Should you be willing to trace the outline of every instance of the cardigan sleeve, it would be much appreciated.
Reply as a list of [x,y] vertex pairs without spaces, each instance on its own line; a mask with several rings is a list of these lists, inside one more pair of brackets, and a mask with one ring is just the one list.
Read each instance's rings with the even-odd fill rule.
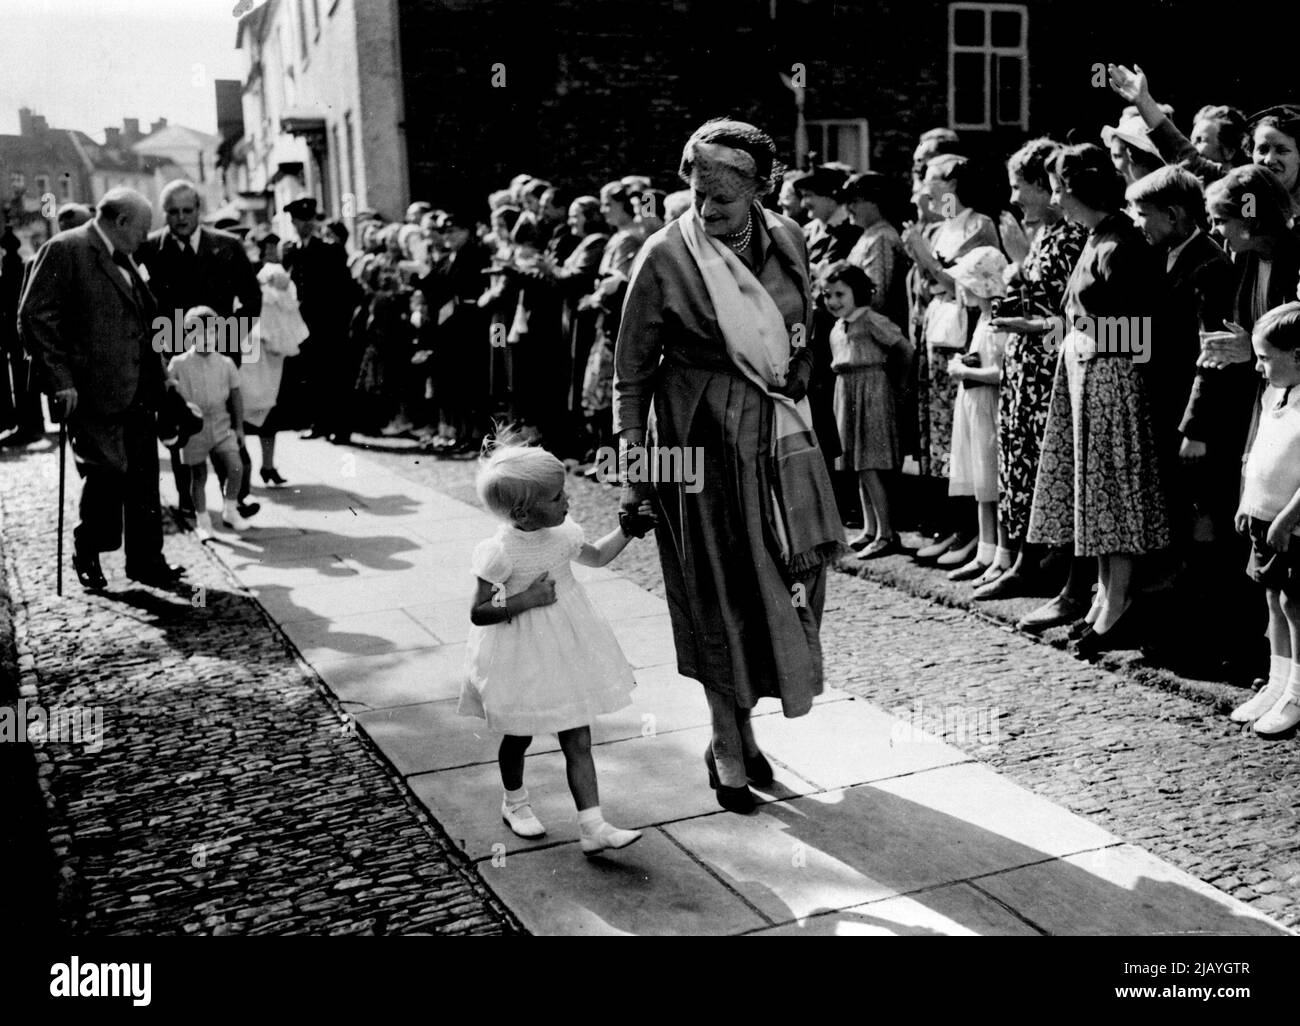
[[1149,138],[1166,164],[1181,164],[1205,185],[1225,176],[1232,167],[1202,157],[1193,144],[1173,123],[1168,117],[1164,117],[1157,125],[1150,129]]
[[615,349],[613,392],[613,429],[616,435],[627,428],[645,428],[656,375],[663,349],[665,290],[654,255],[655,248],[642,248],[633,264]]

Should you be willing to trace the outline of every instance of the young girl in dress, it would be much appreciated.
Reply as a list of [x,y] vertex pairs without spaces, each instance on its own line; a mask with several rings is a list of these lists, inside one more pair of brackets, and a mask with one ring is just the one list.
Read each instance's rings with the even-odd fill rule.
[[881,474],[898,469],[899,447],[894,397],[885,369],[887,349],[905,343],[900,327],[870,308],[874,287],[865,270],[841,260],[828,267],[822,278],[823,296],[828,311],[838,319],[830,333],[831,367],[835,373],[834,410],[843,452],[836,462],[836,469],[858,473],[864,524],[862,534],[849,542],[851,548],[861,550],[858,559],[873,559],[899,551],[899,543],[891,524],[887,489]]
[[212,538],[207,526],[206,488],[208,456],[223,464],[226,479],[223,524],[237,531],[247,530],[250,525],[238,512],[237,501],[243,474],[240,450],[244,443],[244,412],[240,389],[239,370],[230,357],[219,351],[222,334],[215,309],[199,305],[187,311],[183,323],[186,340],[197,337],[193,347],[172,359],[168,366],[169,375],[176,379],[178,393],[201,412],[204,426],[184,444],[180,456],[191,472],[191,494],[196,514],[195,534],[202,542]]
[[1238,722],[1253,722],[1256,734],[1274,739],[1290,733],[1300,721],[1300,303],[1292,302],[1266,312],[1255,325],[1252,340],[1258,369],[1265,379],[1258,426],[1247,460],[1235,528],[1253,542],[1247,572],[1265,590],[1269,608],[1270,676],[1265,689],[1232,712],[1231,719]]
[[467,649],[467,678],[461,690],[460,714],[485,718],[490,729],[504,733],[497,756],[504,786],[501,816],[515,834],[531,839],[546,832],[532,810],[523,779],[525,754],[534,734],[556,734],[565,757],[569,787],[577,804],[582,850],[587,855],[632,844],[642,832],[619,829],[602,820],[589,726],[597,715],[626,708],[636,682],[610,627],[573,576],[570,562],[599,567],[610,563],[627,545],[630,537],[617,528],[593,544],[585,542],[582,528],[568,517],[564,464],[542,448],[499,442],[483,459],[476,483],[481,501],[503,521],[499,531],[474,549],[473,569],[478,579]]
[[978,247],[959,258],[949,273],[967,303],[976,304],[981,312],[967,352],[952,358],[947,373],[961,384],[954,408],[951,469],[949,487],[952,496],[973,495],[978,505],[978,547],[971,561],[947,574],[950,581],[973,581],[977,586],[991,582],[1012,566],[1013,561],[1004,527],[998,523],[998,434],[997,427],[998,393],[1007,336],[992,327],[992,299],[1007,294],[1002,274],[1008,265],[1005,257],[996,247]]

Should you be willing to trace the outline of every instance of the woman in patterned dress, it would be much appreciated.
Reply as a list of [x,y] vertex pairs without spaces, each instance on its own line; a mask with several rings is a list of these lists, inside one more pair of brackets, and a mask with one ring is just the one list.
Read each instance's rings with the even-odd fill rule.
[[[1162,478],[1158,438],[1151,411],[1150,384],[1129,340],[1139,330],[1147,359],[1162,340],[1151,336],[1166,300],[1162,259],[1123,212],[1124,184],[1101,148],[1082,144],[1061,150],[1048,164],[1054,201],[1070,219],[1089,229],[1089,237],[1069,281],[1064,302],[1065,322],[1031,510],[1027,540],[1050,545],[1073,545],[1076,556],[1097,556],[1099,587],[1078,631],[1080,653],[1089,656],[1133,641],[1131,578],[1137,556],[1168,547],[1172,542],[1171,521]],[[1062,615],[1084,606],[1068,589],[1055,599]],[[1120,321],[1129,326],[1123,346],[1102,326]]]
[[1013,202],[1020,206],[1031,241],[1025,260],[1009,269],[1011,291],[994,326],[1010,333],[1004,359],[1002,384],[999,394],[999,520],[1006,533],[1009,551],[999,553],[998,560],[1008,572],[973,592],[976,599],[1006,598],[1025,594],[1033,587],[1039,554],[1025,544],[1042,435],[1045,428],[1056,362],[1043,343],[1051,318],[1060,316],[1066,285],[1088,235],[1085,227],[1069,220],[1051,202],[1051,187],[1045,166],[1060,146],[1049,138],[1030,140],[1007,161]]

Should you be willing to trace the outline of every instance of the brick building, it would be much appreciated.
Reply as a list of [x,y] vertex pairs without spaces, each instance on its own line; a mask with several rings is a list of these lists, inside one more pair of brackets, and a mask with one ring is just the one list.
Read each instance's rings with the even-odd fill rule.
[[1098,72],[1107,61],[1143,64],[1159,100],[1173,104],[1181,126],[1203,102],[1231,102],[1247,112],[1300,96],[1290,83],[1291,50],[1300,15],[1262,0],[1240,0],[1229,19],[1174,0],[1025,0],[1021,3],[946,2],[939,0],[355,0],[269,0],[241,20],[238,45],[250,51],[245,92],[245,135],[233,152],[247,167],[245,187],[272,191],[280,204],[303,192],[314,193],[334,214],[369,205],[397,217],[411,197],[479,199],[522,170],[591,191],[616,174],[645,173],[671,189],[682,142],[707,117],[733,113],[765,127],[776,139],[786,163],[795,163],[801,111],[807,147],[821,156],[903,177],[917,133],[937,125],[957,127],[971,148],[1004,155],[1032,134],[1095,140],[1100,126],[1115,121],[1120,105]]
[[168,179],[179,176],[182,170],[164,156],[137,153],[136,146],[166,126],[165,120],[154,123],[149,134],[141,132],[138,118],[125,118],[122,127],[106,127],[103,145],[81,131],[50,127],[44,117],[25,107],[19,110],[20,134],[0,136],[0,220],[11,225],[29,252],[34,252],[53,231],[55,210],[67,201],[94,205],[107,190],[118,185],[136,189],[154,204],[156,217],[162,215],[157,202],[160,188]]
[[1028,0],[1022,3],[949,3],[938,0],[625,0],[605,5],[579,0],[400,0],[400,30],[412,188],[431,197],[461,186],[480,193],[522,170],[591,188],[621,173],[644,172],[672,187],[681,144],[700,120],[729,112],[755,121],[775,137],[787,162],[793,162],[797,121],[795,95],[780,79],[803,71],[808,145],[825,157],[902,176],[918,132],[939,125],[958,128],[971,146],[1004,155],[1030,135],[1076,132],[1081,141],[1095,140],[1101,125],[1114,122],[1121,104],[1105,85],[1095,86],[1097,66],[1109,61],[1142,64],[1160,101],[1174,104],[1181,125],[1206,102],[1230,102],[1249,112],[1300,95],[1289,72],[1300,9],[1245,0],[1209,25],[1203,8],[1167,0]]

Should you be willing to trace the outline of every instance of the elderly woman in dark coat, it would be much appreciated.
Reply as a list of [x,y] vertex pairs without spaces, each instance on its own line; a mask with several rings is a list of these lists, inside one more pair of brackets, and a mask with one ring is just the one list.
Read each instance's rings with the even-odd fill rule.
[[[637,530],[635,511],[648,494],[660,515],[658,541],[680,672],[703,683],[712,716],[713,740],[704,757],[721,806],[749,812],[755,800],[745,783],[768,786],[772,772],[755,739],[749,716],[759,697],[778,697],[788,718],[806,714],[823,686],[819,633],[827,563],[844,544],[831,487],[805,398],[813,361],[806,345],[811,301],[803,234],[795,223],[758,205],[757,199],[771,187],[774,147],[768,135],[743,122],[717,119],[697,129],[684,148],[680,172],[693,194],[692,208],[649,238],[634,264],[615,355],[614,420],[627,470],[623,506],[627,529]],[[699,455],[696,481],[661,480],[647,487],[633,473],[653,406],[654,420],[649,463],[676,447]]]

